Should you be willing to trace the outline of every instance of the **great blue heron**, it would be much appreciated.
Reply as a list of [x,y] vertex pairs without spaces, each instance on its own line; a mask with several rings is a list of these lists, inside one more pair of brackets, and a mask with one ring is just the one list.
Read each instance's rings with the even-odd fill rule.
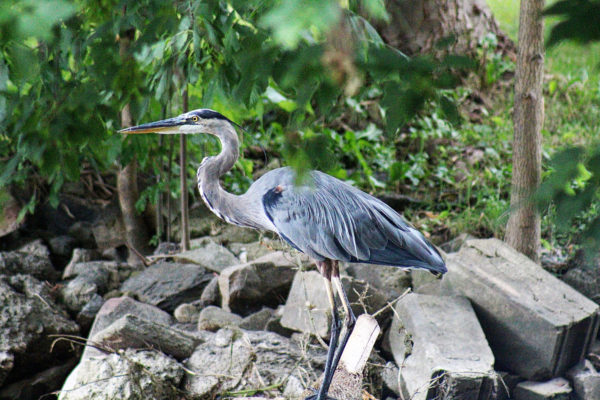
[[[318,392],[307,399],[325,399],[339,360],[355,323],[355,318],[340,280],[338,262],[355,262],[425,269],[437,274],[446,272],[445,264],[437,249],[400,215],[380,200],[322,172],[312,171],[306,184],[295,186],[295,171],[290,168],[280,168],[270,171],[253,183],[244,195],[236,195],[226,192],[220,185],[219,178],[231,169],[239,156],[239,140],[233,122],[218,112],[208,109],[198,109],[173,118],[127,128],[119,131],[126,134],[147,133],[172,134],[188,134],[205,133],[214,135],[220,140],[222,149],[218,156],[204,157],[197,171],[198,187],[201,197],[212,212],[225,221],[239,226],[275,232],[294,248],[308,255],[313,259],[325,280],[328,297],[332,310],[331,338],[327,356],[323,380]],[[333,290],[334,286],[345,312],[345,332],[339,344],[341,325]]]

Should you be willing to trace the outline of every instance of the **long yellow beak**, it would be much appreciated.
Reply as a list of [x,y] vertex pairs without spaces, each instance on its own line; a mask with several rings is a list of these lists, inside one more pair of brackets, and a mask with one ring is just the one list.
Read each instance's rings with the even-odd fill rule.
[[178,131],[178,127],[186,122],[184,118],[178,117],[167,119],[148,123],[135,126],[119,130],[118,132],[126,134],[140,134],[151,133],[168,134],[172,134],[181,133]]

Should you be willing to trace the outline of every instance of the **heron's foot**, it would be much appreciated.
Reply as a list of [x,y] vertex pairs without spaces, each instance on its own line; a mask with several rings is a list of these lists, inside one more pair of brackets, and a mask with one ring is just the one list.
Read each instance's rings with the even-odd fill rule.
[[318,389],[310,388],[307,389],[313,392],[313,394],[308,397],[305,398],[305,400],[336,400],[335,398],[329,397],[326,393],[321,397],[319,397]]

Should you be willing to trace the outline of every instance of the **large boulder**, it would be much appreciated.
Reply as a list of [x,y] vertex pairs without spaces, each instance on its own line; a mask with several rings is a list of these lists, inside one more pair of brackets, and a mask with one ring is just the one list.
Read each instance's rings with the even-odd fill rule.
[[184,369],[176,360],[156,350],[138,350],[128,349],[118,353],[112,353],[84,359],[71,373],[65,382],[59,395],[59,400],[86,400],[90,399],[103,400],[161,399],[171,399],[178,398],[179,394],[178,387],[184,375]]
[[204,288],[212,278],[212,274],[207,272],[205,268],[192,264],[185,264],[165,262],[161,262],[147,268],[139,273],[132,276],[122,284],[121,289],[122,293],[129,293],[137,296],[142,302],[156,306],[169,312],[173,312],[179,304],[192,302],[200,297]]
[[56,338],[50,335],[74,335],[79,332],[79,328],[54,301],[48,286],[31,276],[25,275],[0,276],[0,387],[6,379],[13,381],[50,367],[71,356],[70,347],[63,341],[51,346]]
[[218,279],[222,300],[223,309],[245,315],[261,309],[263,305],[276,306],[286,297],[297,268],[296,264],[288,254],[281,252],[274,252],[248,263],[227,268],[223,270]]
[[[290,393],[290,397],[295,398],[302,392],[297,382],[311,382],[316,378],[315,371],[321,371],[325,362],[325,351],[319,347],[308,346],[304,347],[298,343],[271,332],[233,330],[225,328],[211,335],[207,342],[197,347],[193,354],[186,363],[186,367],[195,373],[185,376],[184,390],[196,398],[208,398],[228,391],[261,390],[270,398],[284,391],[289,384],[295,388],[294,393]],[[268,391],[264,389],[273,385],[277,386]]]
[[50,260],[49,255],[37,254],[32,252],[22,251],[13,251],[9,252],[0,252],[0,275],[8,275],[23,274],[30,275],[40,280],[56,281],[60,275],[58,271],[55,270]]

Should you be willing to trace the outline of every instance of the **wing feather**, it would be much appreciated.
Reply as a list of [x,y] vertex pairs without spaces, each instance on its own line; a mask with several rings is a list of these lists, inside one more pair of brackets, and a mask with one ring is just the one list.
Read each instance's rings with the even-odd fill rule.
[[312,181],[309,185],[293,186],[293,179],[286,180],[283,185],[274,185],[263,195],[263,206],[266,214],[284,240],[317,260],[330,259],[352,262],[359,262],[417,268],[423,268],[442,273],[446,271],[444,261],[435,247],[430,243],[398,213],[381,201],[324,173],[313,171],[311,175]]

